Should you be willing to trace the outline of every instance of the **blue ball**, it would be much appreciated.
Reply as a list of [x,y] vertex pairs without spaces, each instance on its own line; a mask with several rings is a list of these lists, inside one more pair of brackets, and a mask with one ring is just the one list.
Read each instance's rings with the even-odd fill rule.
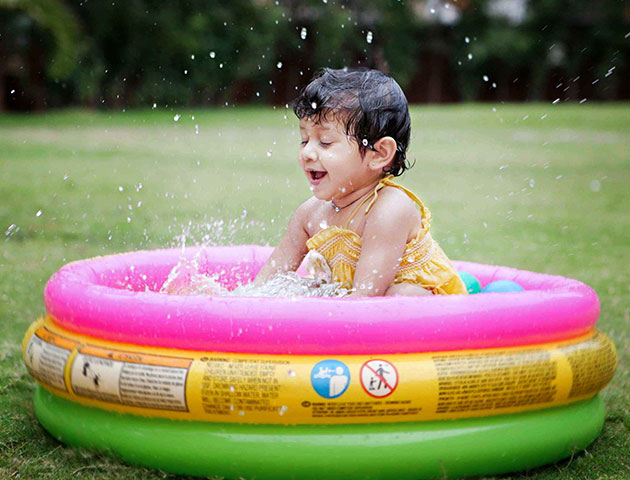
[[475,294],[481,292],[481,287],[480,283],[476,277],[469,273],[462,271],[458,271],[458,273],[465,285],[469,294]]
[[500,293],[513,292],[524,291],[524,288],[517,283],[512,281],[506,280],[498,280],[488,284],[482,289],[482,293]]

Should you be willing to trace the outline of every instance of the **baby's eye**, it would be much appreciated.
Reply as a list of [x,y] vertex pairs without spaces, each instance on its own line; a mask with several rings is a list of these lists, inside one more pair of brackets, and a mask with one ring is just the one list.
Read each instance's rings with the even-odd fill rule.
[[320,140],[320,145],[322,145],[324,147],[330,146],[333,143],[331,142],[327,142],[329,143],[321,141]]
[[306,145],[308,142],[309,141],[303,140],[300,142],[300,145]]

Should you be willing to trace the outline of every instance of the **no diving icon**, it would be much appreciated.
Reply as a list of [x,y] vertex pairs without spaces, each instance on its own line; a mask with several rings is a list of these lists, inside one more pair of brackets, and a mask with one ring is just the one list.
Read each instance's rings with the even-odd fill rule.
[[398,373],[394,365],[384,360],[375,359],[367,362],[361,367],[360,375],[362,387],[370,396],[378,398],[386,397],[394,392],[398,384]]

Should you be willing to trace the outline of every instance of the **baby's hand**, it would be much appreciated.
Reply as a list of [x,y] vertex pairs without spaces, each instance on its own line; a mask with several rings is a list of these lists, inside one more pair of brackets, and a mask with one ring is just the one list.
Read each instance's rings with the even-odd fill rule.
[[314,280],[319,283],[331,283],[332,279],[332,272],[325,258],[320,253],[315,250],[310,250],[305,257],[305,267],[308,273],[313,276]]

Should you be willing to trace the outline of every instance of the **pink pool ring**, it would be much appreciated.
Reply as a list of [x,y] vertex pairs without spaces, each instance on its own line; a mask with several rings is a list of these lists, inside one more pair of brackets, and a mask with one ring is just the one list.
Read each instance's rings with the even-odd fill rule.
[[519,283],[526,291],[465,296],[349,298],[279,298],[163,295],[158,292],[173,267],[180,259],[197,257],[200,268],[205,273],[217,276],[221,284],[229,288],[251,281],[270,255],[272,248],[259,246],[226,246],[222,247],[157,250],[134,252],[79,261],[64,266],[48,281],[44,297],[47,311],[53,322],[66,330],[111,341],[186,350],[267,354],[318,355],[345,355],[411,353],[508,347],[553,342],[578,337],[592,331],[600,312],[598,298],[592,289],[577,280],[503,267],[464,262],[454,262],[457,269],[473,274],[484,285],[496,280],[509,280]]

